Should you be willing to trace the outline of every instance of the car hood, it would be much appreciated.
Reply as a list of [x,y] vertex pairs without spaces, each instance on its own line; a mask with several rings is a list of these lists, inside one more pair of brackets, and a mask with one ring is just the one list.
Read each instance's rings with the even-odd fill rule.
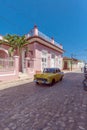
[[52,73],[44,73],[42,74],[36,74],[35,77],[38,78],[46,78],[53,75]]

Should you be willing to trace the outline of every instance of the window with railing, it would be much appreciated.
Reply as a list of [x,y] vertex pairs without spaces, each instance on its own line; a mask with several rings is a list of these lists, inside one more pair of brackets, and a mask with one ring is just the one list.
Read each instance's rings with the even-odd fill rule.
[[0,58],[0,72],[5,71],[13,71],[14,69],[14,59],[4,59]]
[[48,61],[47,57],[48,59],[48,55],[47,51],[44,51],[43,49],[42,54],[42,61],[41,62],[42,66],[41,70],[44,71],[42,70],[48,66]]

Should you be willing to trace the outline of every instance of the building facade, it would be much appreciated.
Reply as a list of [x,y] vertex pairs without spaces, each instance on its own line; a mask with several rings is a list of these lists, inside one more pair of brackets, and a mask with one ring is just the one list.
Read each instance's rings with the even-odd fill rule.
[[[35,27],[26,35],[25,35],[28,42],[24,47],[22,50],[22,54],[21,59],[22,63],[21,67],[22,65],[22,73],[24,73],[28,75],[30,77],[34,77],[32,76],[36,73],[39,73],[43,71],[44,68],[49,67],[57,67],[61,69],[63,68],[63,52],[64,54],[63,46],[54,41],[54,39],[52,38],[50,38],[45,35],[38,30],[37,26],[33,26]],[[8,49],[11,48],[6,44],[2,45],[0,45],[0,59],[9,59]],[[20,67],[21,66],[19,66],[18,71]],[[16,54],[15,52],[14,57]]]

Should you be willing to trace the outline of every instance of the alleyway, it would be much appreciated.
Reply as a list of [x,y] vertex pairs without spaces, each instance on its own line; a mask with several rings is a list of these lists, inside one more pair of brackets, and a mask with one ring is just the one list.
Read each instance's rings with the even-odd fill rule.
[[33,83],[27,83],[27,84],[14,87],[3,90],[0,91],[0,130],[87,130],[87,92],[83,90],[82,83],[83,78],[83,74],[81,73],[66,73],[62,82],[56,83],[53,87],[41,86],[37,86]]

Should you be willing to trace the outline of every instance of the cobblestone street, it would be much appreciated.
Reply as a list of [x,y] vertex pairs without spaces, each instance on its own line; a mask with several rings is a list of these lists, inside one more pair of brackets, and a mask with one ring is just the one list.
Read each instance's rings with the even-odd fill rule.
[[18,86],[5,89],[0,91],[0,130],[87,130],[87,92],[83,90],[82,82],[83,78],[83,74],[81,73],[66,73],[62,82],[60,82],[56,83],[53,87],[43,86],[38,86],[33,83],[33,82]]

